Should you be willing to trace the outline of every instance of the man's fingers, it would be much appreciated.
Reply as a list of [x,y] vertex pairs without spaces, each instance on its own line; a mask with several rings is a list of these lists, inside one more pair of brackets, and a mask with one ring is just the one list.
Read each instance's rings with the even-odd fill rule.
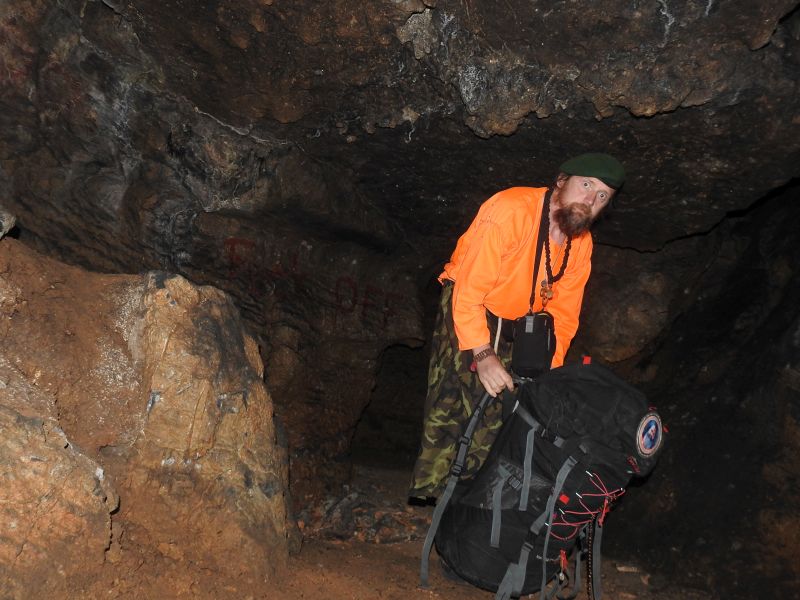
[[497,397],[506,388],[513,391],[514,387],[513,380],[509,374],[496,357],[491,357],[478,364],[478,372],[479,378],[485,389],[492,397]]
[[493,397],[496,397],[499,392],[502,388],[498,386],[495,382],[487,380],[487,381],[483,382],[485,390]]
[[513,391],[513,380],[507,381],[496,381],[489,383],[486,387],[487,391],[494,397],[500,394],[506,388]]

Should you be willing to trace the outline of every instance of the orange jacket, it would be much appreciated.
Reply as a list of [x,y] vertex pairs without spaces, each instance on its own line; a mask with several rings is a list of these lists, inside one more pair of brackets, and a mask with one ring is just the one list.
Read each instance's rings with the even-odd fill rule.
[[[532,267],[535,257],[537,235],[546,188],[515,187],[497,193],[484,203],[469,228],[458,240],[456,247],[439,280],[449,279],[454,281],[452,312],[460,350],[468,350],[490,342],[485,309],[504,319],[512,320],[527,313],[532,289]],[[577,330],[584,289],[591,270],[592,237],[587,233],[573,239],[566,270],[563,276],[553,287],[554,295],[547,305],[547,310],[553,315],[557,341],[552,367],[560,366]],[[550,238],[552,273],[558,274],[565,250]],[[533,310],[541,310],[540,283],[545,277],[545,254],[544,247],[537,277],[536,295]]]

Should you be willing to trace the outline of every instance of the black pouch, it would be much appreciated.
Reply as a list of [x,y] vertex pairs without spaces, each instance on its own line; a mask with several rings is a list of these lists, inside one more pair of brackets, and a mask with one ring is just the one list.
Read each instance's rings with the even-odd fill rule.
[[514,373],[520,377],[535,378],[550,369],[556,346],[556,340],[554,323],[552,315],[548,311],[533,312],[514,320],[514,334],[511,366]]

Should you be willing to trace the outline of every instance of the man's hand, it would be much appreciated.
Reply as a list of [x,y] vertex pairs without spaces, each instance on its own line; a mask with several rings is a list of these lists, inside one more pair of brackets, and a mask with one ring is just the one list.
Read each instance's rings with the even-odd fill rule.
[[506,388],[510,390],[514,389],[513,380],[498,358],[491,349],[491,345],[488,344],[471,349],[476,360],[477,374],[481,383],[485,389],[493,398],[499,394]]

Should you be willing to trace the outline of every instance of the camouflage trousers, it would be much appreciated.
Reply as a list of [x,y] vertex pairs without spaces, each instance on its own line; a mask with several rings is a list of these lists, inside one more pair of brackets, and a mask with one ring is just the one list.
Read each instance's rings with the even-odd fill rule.
[[[473,360],[471,351],[459,351],[452,317],[451,304],[453,285],[447,281],[442,290],[440,306],[433,336],[421,447],[412,476],[411,497],[438,497],[444,489],[451,465],[456,455],[459,439],[485,391],[477,376],[470,368]],[[462,474],[462,478],[474,475],[483,463],[502,423],[502,404],[499,398],[489,404],[480,423],[475,431]],[[511,345],[501,338],[497,354],[506,367],[510,359]],[[490,323],[490,329],[494,335],[494,323]]]

